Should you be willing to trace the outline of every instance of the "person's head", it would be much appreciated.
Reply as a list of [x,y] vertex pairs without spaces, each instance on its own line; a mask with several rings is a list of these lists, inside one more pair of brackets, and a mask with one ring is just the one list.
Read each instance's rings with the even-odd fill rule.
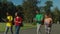
[[16,11],[15,16],[19,16],[21,15],[17,12]]
[[39,14],[39,11],[36,11],[37,14]]
[[48,13],[46,13],[45,17],[48,18],[50,17],[50,14]]
[[45,15],[45,18],[48,18],[48,15]]
[[46,18],[50,18],[52,16],[50,14],[46,14],[45,16]]
[[15,16],[18,16],[16,11]]
[[8,16],[11,14],[8,12],[5,14]]

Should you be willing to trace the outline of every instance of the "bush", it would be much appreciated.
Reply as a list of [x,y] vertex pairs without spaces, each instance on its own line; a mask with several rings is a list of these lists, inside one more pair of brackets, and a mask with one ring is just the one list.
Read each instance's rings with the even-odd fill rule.
[[32,25],[36,25],[36,22],[33,22]]

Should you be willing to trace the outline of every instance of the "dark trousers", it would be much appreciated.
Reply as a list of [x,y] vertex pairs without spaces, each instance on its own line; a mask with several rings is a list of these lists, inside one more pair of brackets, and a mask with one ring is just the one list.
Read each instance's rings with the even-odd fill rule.
[[13,34],[12,26],[10,27],[6,26],[6,29],[4,34],[7,34],[9,29],[10,29],[11,33],[12,34]]

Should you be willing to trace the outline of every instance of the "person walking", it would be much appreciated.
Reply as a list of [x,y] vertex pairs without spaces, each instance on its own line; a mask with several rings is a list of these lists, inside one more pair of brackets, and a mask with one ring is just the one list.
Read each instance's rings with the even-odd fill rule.
[[21,27],[22,22],[22,18],[19,13],[17,13],[16,11],[14,20],[15,26],[15,34],[19,34],[19,31]]
[[51,30],[52,23],[52,19],[49,14],[46,14],[45,17],[44,21],[45,27],[46,34],[50,34]]
[[13,27],[12,22],[13,18],[7,11],[7,19],[5,20],[6,22],[6,28],[4,34],[8,34],[7,33],[10,28],[11,34],[13,34],[12,25]]
[[39,31],[41,34],[41,28],[40,30],[43,18],[43,14],[39,13],[39,11],[36,11],[36,14],[35,19],[37,23],[37,34],[39,34]]

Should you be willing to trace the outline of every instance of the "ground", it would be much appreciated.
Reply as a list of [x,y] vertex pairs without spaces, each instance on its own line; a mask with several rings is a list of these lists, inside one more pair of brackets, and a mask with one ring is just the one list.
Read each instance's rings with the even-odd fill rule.
[[[60,24],[54,24],[53,23],[52,28],[51,34],[60,34]],[[28,28],[30,29],[20,30],[20,34],[36,34],[36,28]],[[44,26],[44,24],[41,28],[42,34],[46,34],[45,33],[44,29],[45,31]],[[3,34],[3,32],[0,32],[0,34]],[[10,32],[8,33],[10,34]],[[14,30],[14,32],[15,32],[15,31]]]

